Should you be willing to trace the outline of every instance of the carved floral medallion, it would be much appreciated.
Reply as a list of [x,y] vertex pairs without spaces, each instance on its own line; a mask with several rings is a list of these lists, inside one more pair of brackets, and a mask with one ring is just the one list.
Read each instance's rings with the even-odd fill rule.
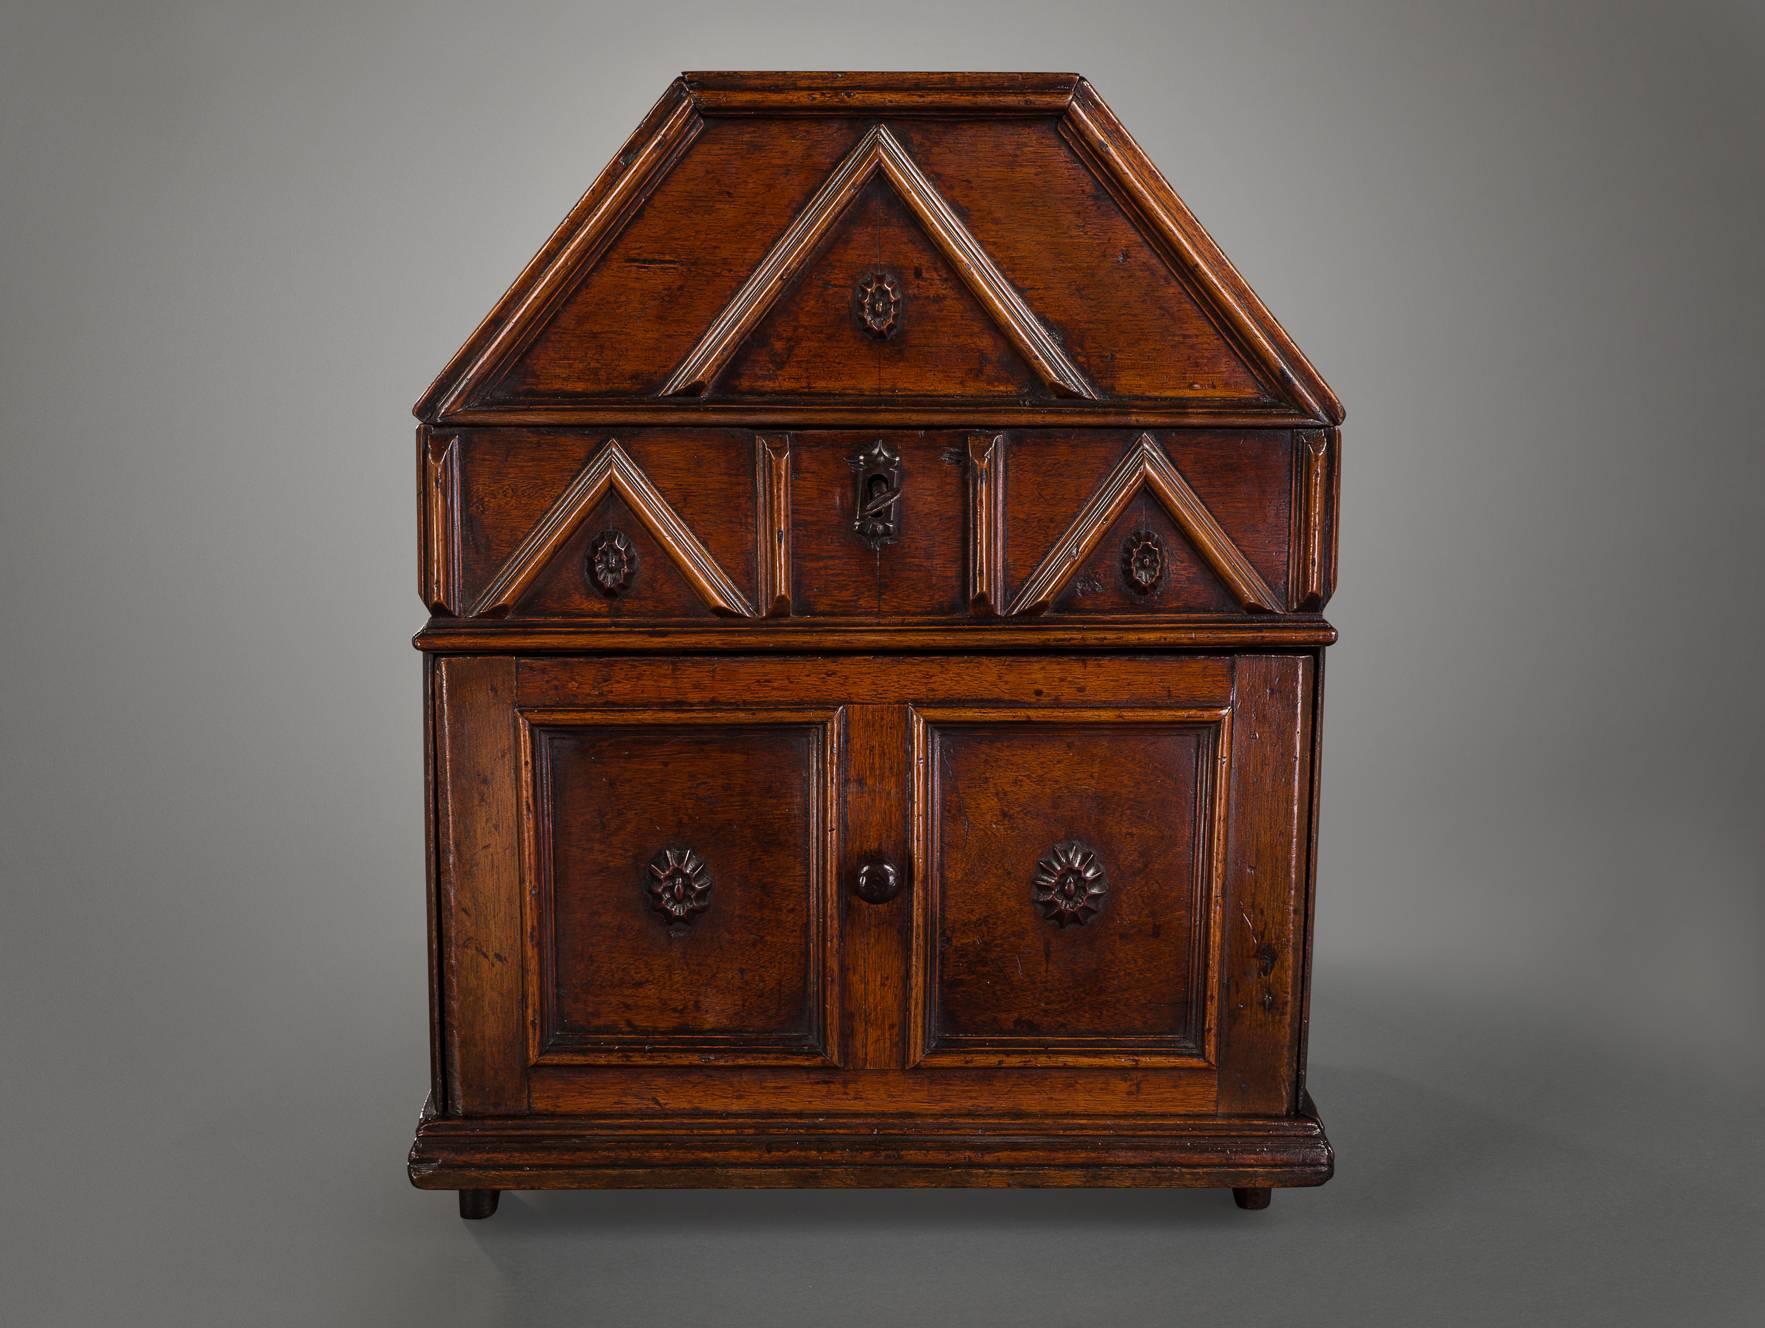
[[1160,585],[1165,571],[1165,556],[1161,540],[1155,533],[1143,530],[1130,535],[1124,545],[1122,559],[1123,576],[1128,586],[1140,595],[1149,594]]
[[855,294],[859,315],[866,330],[878,339],[885,339],[893,334],[898,325],[902,303],[901,287],[893,275],[879,269],[869,273],[858,283]]
[[637,565],[637,554],[626,535],[616,530],[607,530],[599,534],[591,544],[587,562],[587,569],[591,580],[608,598],[616,598],[628,589],[634,577]]
[[690,924],[696,914],[709,907],[712,881],[705,863],[694,850],[683,845],[663,849],[650,861],[645,886],[652,908],[670,920],[673,927],[683,929]]
[[1071,924],[1082,925],[1103,909],[1108,890],[1107,876],[1095,853],[1079,839],[1061,841],[1038,863],[1033,885],[1032,898],[1041,909],[1043,918],[1063,928]]

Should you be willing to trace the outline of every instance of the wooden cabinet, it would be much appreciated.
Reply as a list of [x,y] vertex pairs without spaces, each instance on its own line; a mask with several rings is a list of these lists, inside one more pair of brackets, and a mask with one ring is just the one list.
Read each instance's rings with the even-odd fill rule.
[[688,75],[675,86],[418,406],[422,589],[433,615],[416,640],[427,660],[434,1080],[409,1164],[417,1185],[460,1190],[463,1214],[485,1216],[503,1188],[648,1185],[1221,1185],[1259,1207],[1272,1187],[1327,1180],[1332,1157],[1303,1082],[1325,600],[1333,584],[1339,405],[1085,83],[1067,75]]

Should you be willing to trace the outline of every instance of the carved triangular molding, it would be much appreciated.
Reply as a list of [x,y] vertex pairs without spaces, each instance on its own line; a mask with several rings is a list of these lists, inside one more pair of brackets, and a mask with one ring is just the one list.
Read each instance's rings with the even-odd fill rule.
[[731,616],[755,617],[755,609],[619,443],[611,437],[593,456],[502,567],[472,607],[473,616],[509,614],[541,572],[610,489],[616,491],[713,611]]
[[757,326],[869,180],[880,170],[918,219],[926,233],[1015,348],[1058,396],[1096,400],[1097,392],[1001,272],[891,132],[882,124],[873,125],[837,166],[662,387],[661,396],[703,395],[741,344]]
[[1283,608],[1274,593],[1151,436],[1143,434],[1107,477],[1017,593],[1008,610],[1013,616],[1045,612],[1071,576],[1083,565],[1112,524],[1143,487],[1150,490],[1185,534],[1205,562],[1247,610],[1277,613]]

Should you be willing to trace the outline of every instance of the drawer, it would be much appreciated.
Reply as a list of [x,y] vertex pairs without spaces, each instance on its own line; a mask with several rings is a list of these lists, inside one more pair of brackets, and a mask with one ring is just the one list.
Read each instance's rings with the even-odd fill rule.
[[782,621],[860,624],[1149,623],[1197,617],[1259,619],[1322,607],[1334,574],[1335,435],[1322,430],[822,430],[761,433],[732,429],[531,430],[498,428],[423,435],[423,588],[438,617],[765,629]]
[[1309,654],[1087,658],[1079,656],[701,656],[452,656],[434,661],[437,896],[450,1096],[467,1111],[635,1112],[689,1110],[709,1092],[732,1110],[1039,1112],[1069,1096],[1124,1113],[1292,1109],[1301,1008],[1315,665]]

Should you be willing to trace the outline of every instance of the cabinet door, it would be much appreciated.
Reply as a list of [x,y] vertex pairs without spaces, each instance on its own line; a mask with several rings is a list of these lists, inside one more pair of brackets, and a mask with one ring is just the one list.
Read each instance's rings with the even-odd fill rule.
[[838,709],[660,706],[653,709],[521,709],[518,741],[527,766],[528,862],[536,951],[532,1006],[537,1025],[533,1064],[668,1063],[820,1063],[829,1060],[832,833],[838,822]]
[[1137,1092],[1179,1084],[1210,1096],[1213,1110],[1280,1114],[1295,1109],[1306,975],[1315,663],[1309,656],[1242,656],[1165,662],[1096,661],[1023,706],[989,698],[960,704],[920,702],[912,706],[915,889],[906,1060],[928,1075],[988,1066],[1040,1075],[1060,1069],[1131,1072],[1118,1081]]
[[520,662],[506,657],[440,660],[436,676],[436,833],[442,1046],[447,1106],[464,1114],[525,1112],[536,1076],[618,1066],[826,1065],[836,1062],[838,951],[833,864],[838,851],[842,711],[830,705],[707,704],[657,691],[648,704],[603,704],[541,687],[520,689]]
[[915,765],[921,776],[916,819],[916,859],[922,866],[916,941],[911,1063],[970,1065],[1209,1065],[1214,1052],[1217,990],[1206,981],[1219,931],[1231,756],[1231,708],[1223,704],[1186,706],[914,707]]

